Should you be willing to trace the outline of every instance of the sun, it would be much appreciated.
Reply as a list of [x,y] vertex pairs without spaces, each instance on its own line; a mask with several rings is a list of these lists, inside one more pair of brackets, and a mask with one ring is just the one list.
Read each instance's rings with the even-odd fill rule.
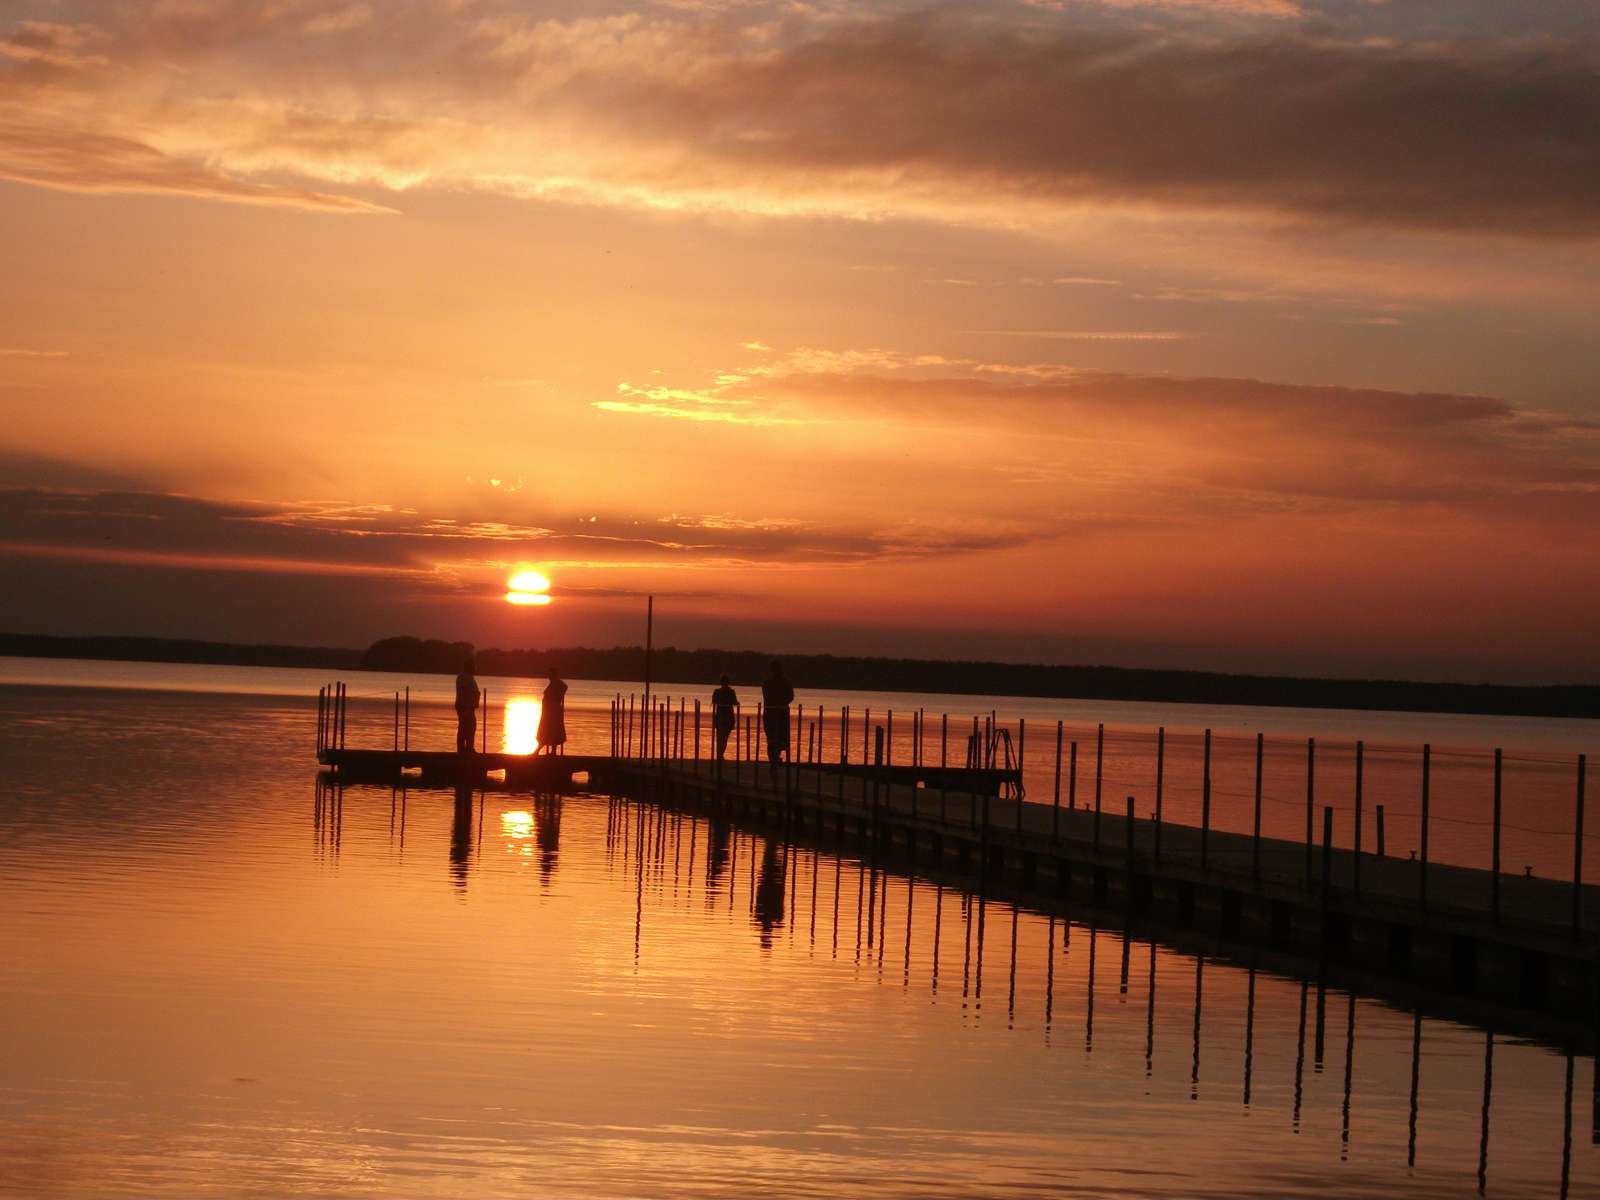
[[513,574],[508,581],[505,599],[510,604],[522,606],[542,606],[550,604],[552,599],[548,592],[551,586],[549,578],[541,572],[529,569],[522,569]]

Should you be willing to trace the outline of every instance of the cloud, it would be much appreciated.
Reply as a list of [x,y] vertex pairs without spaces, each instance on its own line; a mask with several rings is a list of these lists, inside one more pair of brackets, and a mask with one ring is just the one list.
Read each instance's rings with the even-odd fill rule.
[[[19,25],[0,37],[0,178],[85,191],[148,191],[339,212],[372,212],[388,206],[345,194],[356,186],[394,194],[416,187],[489,190],[519,197],[652,208],[881,217],[903,215],[1013,224],[1054,220],[1087,205],[1245,213],[1330,225],[1551,238],[1600,235],[1600,103],[1594,47],[1554,36],[1513,42],[1330,40],[1299,31],[1237,35],[969,17],[946,11],[893,16],[687,14],[657,11],[565,20],[539,17],[506,0],[379,6],[307,0],[265,6],[237,0],[197,0],[150,9],[63,5],[94,20]],[[1293,5],[1244,1],[1204,5],[1209,11],[1290,10]]]

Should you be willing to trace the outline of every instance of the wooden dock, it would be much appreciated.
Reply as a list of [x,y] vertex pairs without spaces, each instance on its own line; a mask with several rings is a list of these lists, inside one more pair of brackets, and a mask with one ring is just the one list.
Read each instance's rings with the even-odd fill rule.
[[1018,767],[838,763],[770,765],[743,757],[720,762],[686,756],[684,741],[666,737],[652,743],[653,754],[529,755],[345,748],[339,736],[324,740],[319,717],[319,760],[338,782],[544,792],[611,792],[773,824],[792,838],[824,838],[874,857],[900,857],[920,871],[958,871],[986,890],[1004,889],[1049,903],[1083,903],[1237,943],[1350,962],[1426,988],[1561,1017],[1592,1033],[1600,1027],[1600,889],[1581,881],[1563,882],[1340,849],[1331,844],[1331,813],[1324,808],[1320,841],[1292,841],[1161,822],[1135,815],[1133,801],[1097,810],[1023,799]]

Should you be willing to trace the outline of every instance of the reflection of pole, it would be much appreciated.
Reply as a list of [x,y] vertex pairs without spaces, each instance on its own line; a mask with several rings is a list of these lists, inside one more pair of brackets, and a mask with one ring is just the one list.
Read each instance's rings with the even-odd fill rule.
[[1483,1193],[1486,1187],[1492,1082],[1492,1065],[1494,1041],[1494,1034],[1492,1030],[1486,1033],[1484,1063],[1484,1077],[1481,1116],[1480,1141],[1477,1179],[1479,1193]]
[[1415,1167],[1418,1117],[1418,1102],[1420,1071],[1420,1050],[1422,1026],[1422,1012],[1418,1008],[1414,1013],[1413,1028],[1408,1138],[1408,1166]]

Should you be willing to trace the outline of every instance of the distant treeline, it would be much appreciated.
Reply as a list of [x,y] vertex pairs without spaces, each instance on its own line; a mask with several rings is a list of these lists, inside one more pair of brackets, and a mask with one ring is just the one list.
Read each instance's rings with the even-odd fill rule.
[[61,637],[0,632],[0,655],[35,657],[279,667],[312,667],[342,670],[359,669],[363,651],[340,648],[251,645],[185,640],[115,636]]
[[[1344,680],[1088,666],[1064,666],[792,654],[781,656],[788,676],[797,688],[811,688],[1169,702],[1584,717],[1600,717],[1600,686],[1525,687],[1400,681]],[[606,649],[570,648],[477,651],[475,661],[478,675],[545,678],[552,668],[568,679],[643,680],[645,654],[641,646]],[[737,685],[756,685],[765,674],[773,654],[759,651],[684,650],[668,647],[652,652],[651,679],[657,684],[708,684],[727,673]],[[363,669],[455,673],[470,644],[393,637],[376,643],[360,658]]]
[[[804,655],[782,655],[787,673],[797,688],[815,688],[1137,701],[1418,711],[1600,718],[1600,686],[1573,685],[1541,687],[1268,676],[1106,667]],[[472,645],[402,636],[380,640],[365,650],[248,645],[126,637],[64,638],[0,633],[0,654],[53,657],[454,674]],[[643,647],[574,648],[475,651],[478,675],[545,678],[553,668],[568,679],[643,680]],[[738,685],[757,685],[774,655],[761,651],[681,650],[669,647],[653,651],[651,670],[653,683],[705,685],[727,673]]]

